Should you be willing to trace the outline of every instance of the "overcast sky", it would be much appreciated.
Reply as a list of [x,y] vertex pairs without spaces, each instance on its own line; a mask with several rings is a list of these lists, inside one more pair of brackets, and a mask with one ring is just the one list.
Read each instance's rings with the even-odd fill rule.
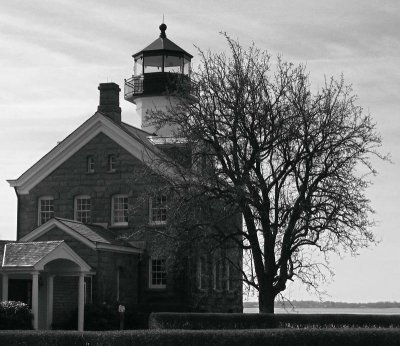
[[[351,82],[363,108],[372,115],[382,136],[384,145],[381,152],[391,152],[393,164],[375,162],[380,173],[367,193],[373,204],[378,225],[374,230],[381,242],[377,247],[361,251],[358,257],[333,258],[331,262],[336,274],[331,283],[324,286],[328,294],[325,299],[355,302],[360,301],[400,301],[400,230],[398,224],[399,216],[400,178],[400,2],[396,0],[308,0],[298,1],[280,0],[238,1],[184,0],[174,1],[26,0],[0,1],[0,220],[0,239],[15,239],[17,203],[15,193],[5,180],[17,178],[34,163],[98,110],[98,83],[112,81],[123,87],[124,79],[131,77],[133,65],[132,55],[146,46],[159,36],[158,28],[164,14],[168,37],[184,49],[195,55],[194,68],[199,62],[194,45],[206,50],[221,51],[227,47],[219,32],[224,31],[244,45],[255,44],[273,56],[282,55],[284,59],[297,63],[306,63],[315,87],[321,85],[325,76],[339,76],[343,72],[346,82]],[[135,112],[134,105],[121,99],[123,121],[140,127]],[[288,292],[291,299],[310,299],[304,289],[294,287]]]

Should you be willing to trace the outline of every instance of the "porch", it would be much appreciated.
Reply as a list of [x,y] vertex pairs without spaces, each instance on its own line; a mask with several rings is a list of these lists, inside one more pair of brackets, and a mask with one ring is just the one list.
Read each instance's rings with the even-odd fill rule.
[[[86,262],[79,256],[63,241],[49,241],[45,242],[9,243],[4,246],[2,266],[0,272],[2,279],[2,300],[6,302],[10,298],[22,300],[31,305],[33,317],[33,329],[51,329],[54,319],[54,303],[59,304],[61,299],[64,299],[65,306],[75,309],[77,307],[78,314],[77,318],[78,322],[77,327],[79,331],[84,331],[84,316],[85,294],[86,289],[85,278],[90,278],[94,273]],[[55,288],[58,293],[54,302]],[[55,287],[55,278],[59,283]],[[76,300],[76,306],[72,300]]]

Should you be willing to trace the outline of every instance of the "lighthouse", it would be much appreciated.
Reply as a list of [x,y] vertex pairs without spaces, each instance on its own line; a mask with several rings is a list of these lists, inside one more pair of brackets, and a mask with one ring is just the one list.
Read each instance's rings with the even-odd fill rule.
[[178,102],[178,98],[174,94],[178,86],[181,82],[190,81],[191,65],[191,60],[193,56],[168,39],[166,33],[167,25],[163,23],[159,26],[160,32],[159,38],[145,48],[132,56],[134,59],[134,73],[132,77],[125,80],[125,85],[124,96],[126,100],[135,104],[137,113],[142,122],[142,129],[152,134],[162,137],[169,137],[173,136],[173,128],[166,126],[159,129],[155,128],[151,123],[151,112],[156,110],[159,111],[168,111],[169,108]]

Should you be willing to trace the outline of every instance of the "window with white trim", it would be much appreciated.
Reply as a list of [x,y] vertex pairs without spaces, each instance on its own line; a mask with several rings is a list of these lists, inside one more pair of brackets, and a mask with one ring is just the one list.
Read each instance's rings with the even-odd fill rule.
[[206,257],[204,256],[199,256],[197,260],[197,287],[199,290],[203,290],[207,288],[207,283],[206,268],[207,264],[206,263]]
[[151,258],[149,264],[149,287],[152,288],[160,288],[158,289],[166,288],[166,281],[167,277],[166,268],[166,261],[167,260],[158,258],[155,259]]
[[167,221],[167,196],[163,194],[161,194],[154,197],[150,198],[150,204],[149,202],[150,211],[149,209],[150,220],[150,224],[157,225],[161,224],[165,224]]
[[84,223],[90,223],[91,221],[91,200],[90,196],[85,195],[75,196],[74,207],[74,219],[77,221]]
[[112,207],[111,224],[115,226],[127,226],[128,224],[128,196],[123,194],[118,194],[120,195],[114,195],[112,198]]
[[108,158],[108,171],[111,172],[115,172],[116,170],[116,159],[115,155],[109,155]]
[[87,173],[93,173],[95,172],[94,165],[94,158],[91,154],[90,156],[87,156]]
[[39,225],[43,224],[49,220],[54,217],[54,198],[51,196],[43,196],[38,199],[38,225]]

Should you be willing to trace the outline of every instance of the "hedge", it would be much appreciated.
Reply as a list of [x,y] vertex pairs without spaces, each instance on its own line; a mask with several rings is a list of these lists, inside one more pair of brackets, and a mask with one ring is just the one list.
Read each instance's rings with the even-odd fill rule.
[[260,345],[277,346],[295,345],[300,346],[330,346],[337,345],[346,346],[350,345],[355,346],[400,345],[400,329],[284,329],[262,330],[154,330],[128,331],[87,332],[65,331],[0,331],[0,345],[21,345],[44,346],[48,345],[61,346],[104,346],[114,345],[123,346],[127,345],[158,346],[163,345],[168,346],[183,345],[187,346],[218,345],[241,346],[245,345],[254,346]]
[[215,329],[221,330],[228,329],[249,329],[282,328],[377,328],[400,328],[400,315],[373,315],[351,314],[248,314],[234,313],[230,314],[218,313],[152,313],[149,318],[149,328],[154,329],[190,329],[194,330]]
[[29,307],[26,303],[11,301],[0,301],[0,330],[19,329],[32,329],[32,324],[33,316],[30,311]]

